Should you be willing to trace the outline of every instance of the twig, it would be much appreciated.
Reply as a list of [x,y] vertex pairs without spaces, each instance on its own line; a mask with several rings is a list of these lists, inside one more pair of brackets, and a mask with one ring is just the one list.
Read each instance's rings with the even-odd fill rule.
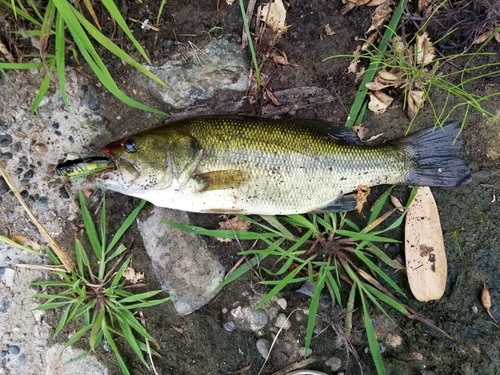
[[[251,17],[256,3],[256,0],[250,0],[247,7],[246,13],[246,17],[248,21],[248,24],[250,24]],[[248,42],[248,37],[244,27],[242,33],[242,39],[241,48],[243,49],[247,46]]]
[[64,266],[66,272],[71,272],[75,266],[75,263],[64,250],[50,235],[45,229],[34,215],[27,204],[23,199],[13,180],[12,179],[1,163],[0,164],[0,173],[10,188],[14,193],[16,197],[23,207],[32,221],[35,225],[39,231],[49,244],[52,249],[58,258]]
[[14,58],[12,54],[9,51],[5,45],[0,41],[0,52],[4,54],[5,58],[11,63],[15,62],[14,61]]

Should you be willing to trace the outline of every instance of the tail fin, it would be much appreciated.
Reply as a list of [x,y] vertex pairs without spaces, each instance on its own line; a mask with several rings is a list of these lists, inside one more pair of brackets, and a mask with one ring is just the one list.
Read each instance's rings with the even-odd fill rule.
[[436,128],[434,132],[432,128],[421,131],[400,140],[413,160],[414,168],[409,174],[405,183],[409,185],[444,187],[450,187],[465,184],[470,182],[471,178],[469,170],[462,159],[459,156],[463,141],[461,136],[453,143],[460,129],[460,123],[456,121],[446,123],[442,128]]

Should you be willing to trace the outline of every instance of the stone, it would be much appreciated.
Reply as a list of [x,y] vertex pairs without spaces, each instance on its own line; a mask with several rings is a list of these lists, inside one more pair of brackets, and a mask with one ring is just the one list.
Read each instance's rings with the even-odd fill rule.
[[182,316],[187,315],[200,308],[210,301],[213,297],[212,291],[223,281],[224,269],[220,263],[209,251],[205,242],[196,234],[174,228],[161,222],[165,220],[179,223],[188,224],[189,220],[186,212],[156,207],[154,207],[147,218],[143,213],[138,220],[138,226],[154,270],[162,286],[163,290],[172,296],[172,300],[177,311]]
[[207,46],[200,51],[193,51],[190,57],[186,59],[169,61],[160,67],[147,66],[148,69],[169,85],[168,89],[151,80],[147,81],[146,85],[153,96],[178,109],[187,107],[200,101],[212,98],[217,90],[225,90],[243,92],[247,91],[248,81],[248,62],[240,46],[225,39],[213,39]]

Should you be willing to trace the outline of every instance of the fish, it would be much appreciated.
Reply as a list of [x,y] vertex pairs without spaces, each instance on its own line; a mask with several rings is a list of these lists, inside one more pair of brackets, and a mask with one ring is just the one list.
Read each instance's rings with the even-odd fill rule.
[[384,184],[399,184],[415,186],[452,187],[470,182],[470,172],[459,154],[461,149],[460,123],[456,121],[449,122],[440,127],[426,129],[409,136],[400,138],[382,145],[368,146],[362,143],[354,132],[344,126],[319,120],[275,120],[240,116],[216,117],[209,116],[180,120],[115,141],[103,147],[103,152],[115,167],[94,173],[86,178],[107,189],[146,200],[157,206],[193,212],[274,215],[351,211],[356,207],[356,199],[353,193],[359,186],[374,186]]
[[108,157],[104,156],[89,156],[83,158],[71,160],[61,163],[56,166],[56,171],[58,175],[69,178],[74,179],[82,177],[107,169],[113,168],[114,166],[112,162]]

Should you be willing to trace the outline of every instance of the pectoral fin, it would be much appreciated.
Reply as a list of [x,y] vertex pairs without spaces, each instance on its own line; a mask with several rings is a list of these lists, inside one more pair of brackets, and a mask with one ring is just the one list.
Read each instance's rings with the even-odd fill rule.
[[323,213],[342,212],[351,211],[355,209],[357,204],[357,201],[354,195],[341,195],[333,201],[329,203],[325,206],[318,209],[313,212],[318,213]]
[[195,175],[195,179],[199,181],[201,185],[200,192],[208,191],[213,190],[220,190],[234,188],[248,181],[248,174],[242,171],[238,170],[219,170]]

